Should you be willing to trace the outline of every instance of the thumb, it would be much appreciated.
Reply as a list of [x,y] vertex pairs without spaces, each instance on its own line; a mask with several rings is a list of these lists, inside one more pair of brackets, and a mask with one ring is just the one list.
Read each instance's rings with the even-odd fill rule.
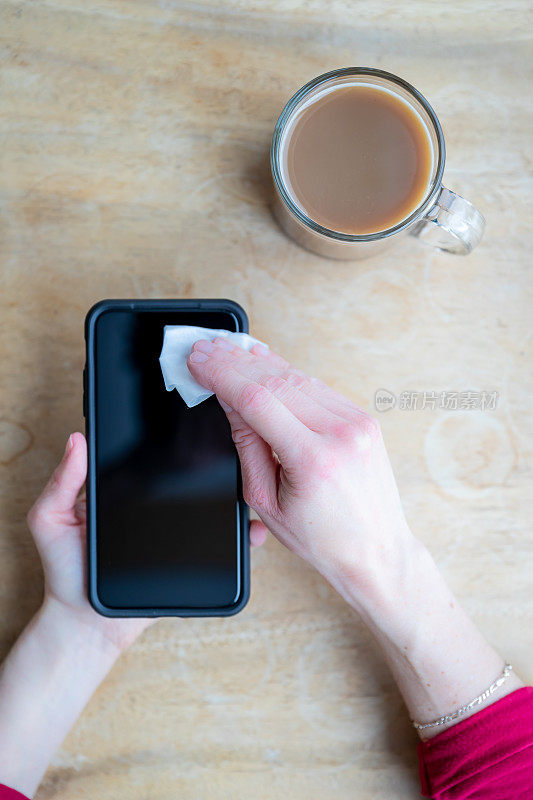
[[74,433],[69,438],[63,459],[55,470],[43,492],[34,504],[28,515],[28,523],[33,533],[45,533],[48,528],[56,527],[58,523],[69,523],[74,512],[74,506],[79,492],[86,478],[87,466],[87,452],[85,438],[81,433]]
[[241,466],[243,486],[243,493],[246,503],[260,515],[275,516],[278,508],[277,497],[277,475],[278,463],[273,455],[271,447],[250,427],[238,413],[217,396],[220,404],[225,412],[231,427],[232,437],[236,447]]

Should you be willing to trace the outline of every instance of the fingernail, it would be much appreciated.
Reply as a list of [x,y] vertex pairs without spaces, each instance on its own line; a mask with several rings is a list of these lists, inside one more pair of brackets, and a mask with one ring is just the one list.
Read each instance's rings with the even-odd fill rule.
[[65,456],[68,456],[72,449],[74,444],[72,435],[70,435],[67,441],[66,447],[65,450]]
[[255,355],[266,357],[269,353],[269,349],[266,345],[262,344],[255,344],[253,350]]
[[214,344],[227,351],[231,351],[234,349],[234,345],[226,338],[222,337],[217,337],[213,340]]
[[218,401],[222,408],[226,413],[233,411],[232,407],[223,401],[221,398],[217,397]]
[[200,351],[204,353],[212,353],[215,348],[212,342],[207,340],[200,340],[195,343],[195,351]]
[[196,350],[190,354],[189,359],[190,363],[202,363],[208,360],[209,356],[205,353],[199,351],[201,350]]

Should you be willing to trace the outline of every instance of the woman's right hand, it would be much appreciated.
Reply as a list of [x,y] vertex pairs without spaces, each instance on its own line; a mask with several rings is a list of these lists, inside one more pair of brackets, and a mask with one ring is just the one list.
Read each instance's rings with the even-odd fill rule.
[[[411,535],[403,514],[393,474],[377,422],[345,398],[297,370],[263,346],[255,346],[250,354],[234,346],[226,339],[196,342],[188,361],[190,371],[199,382],[216,393],[229,418],[242,467],[245,498],[278,539],[317,568],[361,616],[379,643],[414,720],[429,721],[451,712],[483,692],[502,671],[503,659],[487,642],[454,598],[425,547]],[[485,705],[523,685],[513,674],[499,690],[483,701]],[[458,721],[450,720],[446,725],[422,731],[422,736],[431,736]]]
[[245,499],[275,536],[290,549],[311,563],[340,591],[348,584],[367,583],[373,575],[401,565],[406,550],[414,541],[405,521],[393,474],[377,421],[318,380],[308,377],[262,345],[256,345],[249,354],[225,338],[211,341],[201,340],[195,343],[188,361],[189,370],[201,384],[214,391],[226,412],[241,462]]

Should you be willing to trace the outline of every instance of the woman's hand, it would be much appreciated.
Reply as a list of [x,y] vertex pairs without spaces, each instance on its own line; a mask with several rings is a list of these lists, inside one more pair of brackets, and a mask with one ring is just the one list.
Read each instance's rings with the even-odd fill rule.
[[188,361],[190,371],[199,382],[214,391],[226,411],[242,466],[245,499],[279,540],[318,569],[340,592],[347,581],[368,583],[369,577],[402,558],[401,547],[414,541],[405,521],[394,478],[378,424],[373,418],[316,379],[309,378],[263,346],[257,344],[249,354],[222,337],[210,342],[202,340],[195,344]]
[[87,599],[86,576],[86,510],[85,497],[79,495],[87,474],[87,449],[84,436],[80,433],[74,433],[69,437],[63,458],[52,475],[47,485],[28,513],[28,524],[41,558],[45,575],[45,591],[44,606],[65,625],[78,626],[86,632],[96,646],[115,649],[118,654],[127,648],[142,631],[155,620],[143,619],[112,619],[101,616],[92,608]]
[[[427,550],[412,536],[405,521],[387,453],[376,421],[319,381],[308,377],[259,344],[249,353],[233,346],[227,339],[196,342],[187,363],[193,376],[216,394],[229,419],[242,466],[245,498],[280,541],[315,566],[360,614],[377,639],[414,719],[425,721],[450,713],[482,692],[501,673],[503,661],[466,616],[444,582]],[[522,685],[514,674],[498,692],[483,702],[489,703]],[[425,729],[424,735],[433,735],[444,727]]]
[[82,433],[70,435],[64,456],[45,489],[28,514],[28,522],[42,560],[45,576],[45,594],[42,606],[22,633],[5,660],[0,673],[0,781],[31,797],[37,787],[54,753],[96,688],[112,667],[116,659],[153,620],[139,619],[111,619],[98,615],[87,600],[85,572],[85,500],[78,496],[86,478],[87,462],[86,444]]
[[[81,433],[74,433],[69,438],[64,456],[43,492],[28,514],[28,522],[41,558],[45,575],[45,594],[42,606],[23,632],[8,655],[0,672],[0,781],[28,795],[35,791],[54,753],[96,688],[112,667],[116,659],[154,619],[109,619],[96,613],[88,602],[86,583],[86,524],[85,499],[79,493],[85,481],[87,469],[87,452],[85,439]],[[251,544],[261,544],[266,533],[263,523],[254,520],[250,528]]]
[[[80,433],[73,433],[69,438],[63,458],[52,475],[47,485],[28,513],[28,523],[40,555],[45,573],[45,607],[63,620],[65,624],[82,626],[97,645],[100,640],[102,647],[114,647],[118,654],[127,648],[143,630],[156,620],[141,618],[107,618],[97,613],[88,602],[86,582],[86,506],[85,495],[78,496],[86,478],[87,468],[87,449],[84,436]],[[267,535],[264,525],[256,520],[251,523],[250,530],[251,545],[256,546],[261,545]]]

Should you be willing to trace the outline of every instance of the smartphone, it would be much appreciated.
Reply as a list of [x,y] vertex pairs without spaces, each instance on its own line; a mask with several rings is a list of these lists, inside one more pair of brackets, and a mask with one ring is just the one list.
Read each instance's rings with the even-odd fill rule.
[[159,362],[165,325],[190,325],[248,332],[248,321],[244,310],[231,300],[104,300],[91,308],[85,321],[86,361],[84,372],[84,410],[88,448],[87,506],[88,592],[91,605],[102,615],[114,617],[195,616],[227,616],[242,610],[249,596],[249,549],[247,505],[243,501],[239,463],[226,416],[214,395],[190,410],[176,391],[166,392]]

